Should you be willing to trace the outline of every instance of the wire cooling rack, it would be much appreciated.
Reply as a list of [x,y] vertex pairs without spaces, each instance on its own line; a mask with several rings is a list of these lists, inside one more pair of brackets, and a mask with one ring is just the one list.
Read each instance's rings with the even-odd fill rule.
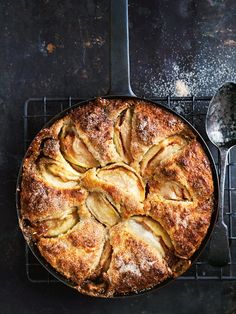
[[[207,258],[208,252],[208,248],[206,248],[200,257],[184,275],[178,278],[178,280],[236,280],[236,149],[232,149],[229,155],[226,175],[225,194],[225,203],[224,218],[228,226],[231,256],[231,261],[226,267],[214,267],[208,264]],[[24,106],[24,146],[25,150],[39,130],[43,127],[43,125],[59,112],[83,100],[78,98],[50,98],[44,97],[42,98],[33,98],[28,100]],[[219,156],[216,148],[211,144],[207,138],[205,130],[205,116],[211,97],[168,97],[161,98],[153,98],[152,100],[171,108],[175,111],[183,116],[194,125],[206,141],[211,151],[217,165]],[[26,248],[26,270],[28,279],[32,282],[50,283],[59,281],[49,274],[33,255],[27,245]]]

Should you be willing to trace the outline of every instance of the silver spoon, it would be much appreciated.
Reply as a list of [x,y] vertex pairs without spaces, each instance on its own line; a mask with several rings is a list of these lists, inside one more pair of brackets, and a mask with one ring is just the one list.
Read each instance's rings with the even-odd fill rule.
[[219,209],[219,213],[218,220],[214,228],[210,244],[209,259],[209,264],[216,266],[222,266],[230,262],[230,255],[228,235],[228,229],[224,221],[223,212],[224,214],[224,191],[226,167],[228,153],[231,148],[236,145],[236,83],[228,82],[219,88],[209,105],[206,120],[206,131],[210,140],[219,150],[220,154],[220,158],[219,162],[220,166],[220,186],[218,203]]

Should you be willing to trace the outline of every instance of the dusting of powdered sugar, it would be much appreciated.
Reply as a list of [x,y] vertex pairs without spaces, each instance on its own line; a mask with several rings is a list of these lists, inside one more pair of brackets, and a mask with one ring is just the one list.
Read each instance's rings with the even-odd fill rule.
[[189,223],[189,218],[187,214],[185,217],[180,217],[180,215],[176,213],[175,217],[175,221],[177,225],[181,226],[186,229],[188,227]]
[[125,263],[122,259],[118,259],[117,261],[117,265],[119,269],[120,272],[122,273],[126,273],[128,272],[133,274],[137,276],[141,276],[142,275],[139,268],[136,264],[131,261],[129,263]]
[[182,56],[177,55],[177,53],[173,53],[174,56],[172,60],[174,62],[164,62],[162,71],[158,71],[151,67],[145,69],[145,82],[143,88],[144,93],[152,97],[164,97],[168,95],[173,96],[211,96],[216,92],[217,88],[227,81],[235,81],[236,66],[236,62],[232,62],[232,58],[235,54],[234,47],[222,47],[217,50],[217,54],[209,49],[210,48],[206,46],[201,48],[201,51],[194,56],[192,56],[191,70],[186,69],[185,62]]
[[178,96],[188,96],[189,94],[189,89],[187,84],[185,84],[187,83],[181,80],[177,80],[175,83],[175,94]]
[[145,259],[143,260],[141,260],[140,263],[140,268],[143,269],[150,270],[148,269],[153,268],[154,264],[155,266],[156,261],[149,261]]

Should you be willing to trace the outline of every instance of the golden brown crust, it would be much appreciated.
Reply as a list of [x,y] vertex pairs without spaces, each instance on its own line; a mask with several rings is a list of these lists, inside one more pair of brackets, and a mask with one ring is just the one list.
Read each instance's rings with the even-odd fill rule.
[[[47,220],[59,220],[63,219],[68,215],[78,210],[80,206],[85,200],[87,193],[79,184],[80,176],[67,162],[60,153],[60,147],[57,138],[64,120],[60,120],[49,129],[44,129],[38,134],[29,148],[24,161],[23,170],[23,175],[21,185],[21,196],[20,200],[21,208],[21,226],[24,230],[25,235],[30,238],[34,238],[39,234],[41,235],[48,231],[48,228],[42,227],[41,222]],[[59,168],[58,174],[62,179],[59,186],[54,186],[46,180],[42,174],[46,169],[46,167],[53,165]],[[71,178],[74,188],[68,188],[66,181],[70,182]],[[56,180],[57,176],[55,176],[55,182],[58,183]]]
[[[195,140],[188,144],[179,155],[174,156],[165,163],[159,167],[152,179],[148,182],[151,192],[146,201],[146,209],[151,217],[161,223],[171,237],[175,248],[178,255],[185,258],[189,258],[200,245],[207,231],[210,222],[213,205],[213,181],[209,162],[199,143]],[[171,195],[170,190],[173,185],[174,192]]]
[[[120,102],[115,101],[115,103],[109,101],[104,99],[99,98],[94,102],[84,106],[79,107],[71,113],[70,117],[74,123],[77,130],[80,134],[81,138],[88,147],[90,151],[94,156],[103,166],[109,163],[121,160],[117,152],[113,143],[113,134],[114,132],[113,127],[114,123],[113,118],[119,114],[127,105]],[[110,102],[112,104],[109,106]]]
[[185,129],[186,129],[190,135],[191,133],[186,126],[179,118],[171,113],[153,105],[149,103],[145,102],[138,102],[134,110],[134,115],[132,123],[132,144],[131,149],[134,159],[140,161],[145,152],[153,145],[170,136],[180,133]]
[[43,257],[58,271],[64,274],[68,278],[79,285],[89,278],[95,277],[97,268],[101,257],[103,248],[106,238],[106,231],[103,226],[92,219],[87,219],[80,222],[71,230],[64,235],[59,236],[56,238],[41,238],[38,243],[38,247]]
[[[196,250],[200,245],[207,231],[209,226],[212,208],[213,206],[212,201],[209,201],[203,205],[201,204],[191,204],[187,203],[183,204],[175,202],[170,203],[166,203],[157,199],[153,198],[150,202],[150,206],[149,215],[155,220],[159,222],[167,232],[171,239],[175,249],[177,255],[183,258],[190,258],[191,256]],[[146,208],[148,209],[148,205]]]
[[165,260],[156,249],[142,239],[142,233],[138,239],[137,234],[132,234],[132,229],[130,230],[127,222],[121,223],[113,227],[110,234],[113,251],[111,262],[108,272],[108,276],[110,283],[110,290],[122,294],[122,293],[137,292],[150,288],[169,277],[171,272]]
[[111,297],[117,294],[135,293],[153,287],[169,278],[178,276],[190,266],[193,253],[198,249],[208,230],[214,205],[214,190],[211,170],[209,161],[195,135],[181,119],[164,109],[144,101],[137,100],[105,99],[100,98],[92,102],[74,109],[67,115],[39,133],[29,148],[24,161],[20,195],[20,225],[27,240],[34,241],[42,255],[58,272],[76,283],[76,287],[80,292],[95,296]]
[[213,195],[213,183],[211,169],[209,161],[200,144],[195,140],[193,140],[190,145],[189,145],[183,150],[182,154],[178,156],[175,161],[178,166],[182,168],[185,177],[191,187],[194,191],[196,197],[203,200],[208,198]]

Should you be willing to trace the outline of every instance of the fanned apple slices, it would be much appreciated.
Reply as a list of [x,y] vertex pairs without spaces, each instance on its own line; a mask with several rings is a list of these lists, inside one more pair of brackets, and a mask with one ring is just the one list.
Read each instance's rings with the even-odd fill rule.
[[[113,209],[119,213],[123,218],[136,214],[141,214],[143,211],[143,202],[145,198],[145,188],[141,177],[136,173],[134,169],[123,163],[115,163],[102,168],[97,169],[93,168],[87,171],[81,178],[81,186],[89,192],[96,192],[100,193],[104,196],[102,197],[98,194],[92,194],[88,199],[87,206],[90,206],[90,211],[94,213],[95,217],[103,206],[105,207],[104,211],[108,213],[113,213],[114,221],[119,218],[113,210]],[[91,206],[91,204],[95,202],[99,202],[99,208],[94,210],[95,205]],[[108,222],[107,217],[103,224],[112,224],[113,222]],[[102,216],[97,220],[102,221]]]
[[39,172],[45,181],[49,184],[55,187],[60,188],[74,188],[78,186],[78,182],[80,178],[80,174],[71,167],[66,161],[63,163],[53,159],[45,157],[41,157],[38,163],[38,168]]
[[176,135],[168,138],[162,141],[158,144],[151,147],[144,156],[141,162],[141,174],[145,176],[145,177],[149,177],[154,173],[156,168],[163,162],[171,158],[173,155],[182,150],[183,147],[187,145],[187,139],[181,136]]
[[[180,257],[176,256],[175,248],[169,235],[159,222],[149,217],[138,216],[134,216],[132,219],[136,222],[140,224],[145,230],[146,237],[145,235],[143,239],[151,244],[150,239],[150,235],[147,233],[151,233],[151,239],[158,239],[160,246],[158,245],[159,249],[163,250],[160,252],[170,268],[174,277],[180,275],[188,268],[191,263],[191,261],[184,259]],[[141,231],[140,226],[138,231]]]
[[161,184],[159,188],[158,194],[164,198],[164,199],[178,201],[192,201],[191,195],[190,194],[186,187],[181,184],[177,182],[171,181],[166,181]]
[[[149,224],[147,223],[150,223],[151,219],[142,217],[143,218],[139,217],[136,218],[134,217],[128,220],[128,227],[129,229],[136,238],[143,238],[141,239],[152,247],[155,248],[156,252],[158,252],[159,257],[162,258],[165,256],[165,251],[163,246],[160,240],[162,239],[163,240],[164,244],[165,242],[162,238],[162,235],[166,240],[168,237],[164,231],[158,223],[153,223],[153,228],[150,228]],[[169,238],[167,241],[169,244]],[[154,232],[156,231],[157,233]]]
[[130,108],[121,113],[118,118],[115,124],[114,129],[114,143],[116,147],[116,149],[118,153],[121,157],[124,162],[130,164],[133,159],[131,153],[130,149],[131,147],[131,135],[132,115],[132,109]]
[[119,293],[127,293],[131,291],[139,291],[145,288],[149,288],[169,277],[179,275],[178,271],[188,268],[191,262],[180,259],[174,255],[174,251],[169,237],[161,225],[150,218],[143,216],[135,216],[119,223],[110,229],[110,234],[111,244],[113,248],[113,252],[111,258],[110,266],[107,273],[110,284],[111,293],[113,288]]
[[134,216],[127,220],[128,224],[128,229],[130,233],[134,235],[135,238],[140,239],[147,244],[153,249],[159,258],[165,264],[167,268],[171,268],[172,276],[178,276],[188,268],[191,263],[191,261],[183,259],[175,255],[175,249],[170,237],[167,232],[162,226],[161,224],[149,217],[145,216]]
[[145,190],[144,185],[142,179],[134,170],[134,169],[124,164],[118,163],[103,168],[99,170],[97,175],[99,178],[104,180],[115,186],[116,186],[125,193],[127,193],[133,197],[137,200],[141,202],[144,201],[145,195]]
[[[99,164],[88,149],[86,145],[84,143],[80,138],[77,132],[73,126],[68,124],[66,124],[62,127],[60,135],[60,144],[63,156],[64,156],[66,160],[67,160],[74,165],[83,168],[90,168],[98,166]],[[75,169],[79,170],[78,168]]]
[[50,237],[55,237],[66,232],[74,226],[79,220],[79,216],[76,210],[75,210],[70,214],[69,214],[64,217],[56,219],[49,219],[44,221],[40,221],[34,224],[36,225],[34,226],[37,231],[37,235],[39,236]]
[[114,225],[120,220],[120,216],[113,206],[103,194],[98,192],[91,192],[88,196],[86,201],[86,205],[90,212],[95,216],[98,221],[105,225],[110,227]]
[[133,220],[134,219],[137,222],[141,224],[148,229],[154,234],[158,237],[160,237],[164,243],[169,249],[173,248],[169,235],[167,233],[159,223],[151,218],[143,216],[134,216]]
[[77,188],[80,178],[81,174],[72,167],[62,155],[60,150],[59,141],[53,138],[46,138],[41,144],[40,151],[37,157],[36,162],[37,170],[40,175],[45,182],[50,186],[50,185],[57,188],[64,189]]

